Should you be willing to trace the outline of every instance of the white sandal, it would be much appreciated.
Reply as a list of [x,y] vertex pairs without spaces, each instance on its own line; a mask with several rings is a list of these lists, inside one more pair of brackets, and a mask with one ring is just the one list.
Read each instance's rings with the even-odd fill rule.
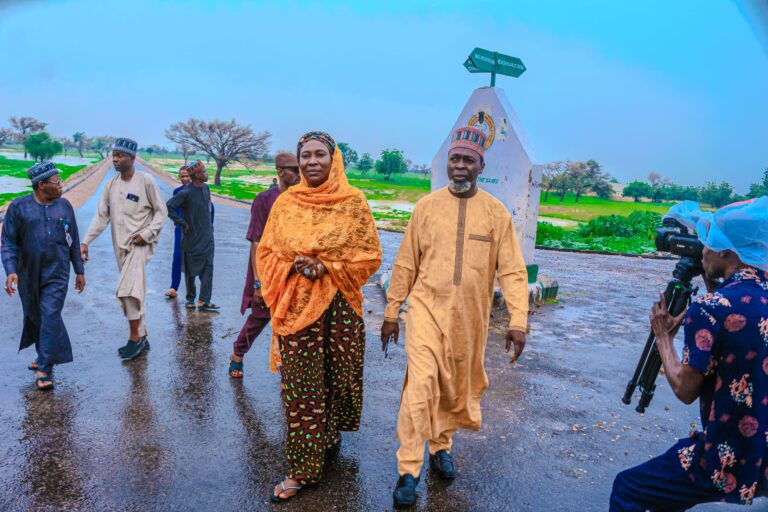
[[[285,502],[296,496],[298,493],[298,491],[302,489],[302,486],[286,486],[283,480],[278,484],[282,490],[278,495],[274,495],[274,489],[271,495],[271,501],[278,503]],[[296,490],[297,492],[290,496],[282,499],[279,495],[291,490]]]

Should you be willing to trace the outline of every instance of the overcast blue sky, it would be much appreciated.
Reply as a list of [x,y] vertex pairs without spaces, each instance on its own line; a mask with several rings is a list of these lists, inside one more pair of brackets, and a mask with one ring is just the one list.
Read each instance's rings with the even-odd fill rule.
[[499,78],[540,161],[595,158],[622,182],[658,171],[684,184],[699,184],[707,180],[729,180],[742,192],[768,168],[768,53],[761,48],[736,5],[730,0],[686,1],[510,1],[264,2],[59,0],[17,1],[0,0],[0,128],[11,115],[31,115],[48,122],[53,135],[70,135],[74,132],[134,136],[142,145],[167,144],[163,131],[173,122],[189,118],[232,118],[273,133],[273,150],[293,147],[300,133],[319,128],[359,150],[377,155],[385,147],[400,148],[416,163],[429,163],[474,88],[488,84],[488,75],[469,75],[461,65],[472,48],[479,46],[520,57],[529,69],[520,79]]

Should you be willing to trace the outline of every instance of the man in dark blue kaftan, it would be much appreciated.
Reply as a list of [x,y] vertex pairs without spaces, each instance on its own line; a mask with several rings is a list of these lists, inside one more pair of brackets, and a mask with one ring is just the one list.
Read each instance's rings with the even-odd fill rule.
[[36,364],[39,389],[50,389],[53,385],[51,375],[54,365],[71,362],[73,358],[70,340],[61,315],[68,287],[71,263],[76,274],[76,288],[80,293],[85,285],[83,262],[80,253],[80,241],[73,208],[67,199],[61,198],[62,185],[58,171],[52,162],[44,162],[27,171],[33,184],[34,193],[14,200],[8,208],[2,229],[2,245],[0,249],[3,266],[7,275],[6,290],[11,296],[18,287],[24,315],[24,324],[19,350],[35,345],[38,354]]
[[[176,298],[181,279],[182,267],[182,252],[181,248],[182,234],[183,230],[181,224],[176,224],[174,234],[174,248],[172,260],[172,269],[171,276],[172,280],[170,288],[164,295],[170,299]],[[186,164],[179,169],[179,181],[183,184],[172,191],[174,196],[180,192],[191,181]],[[182,216],[180,207],[177,211],[177,216]]]

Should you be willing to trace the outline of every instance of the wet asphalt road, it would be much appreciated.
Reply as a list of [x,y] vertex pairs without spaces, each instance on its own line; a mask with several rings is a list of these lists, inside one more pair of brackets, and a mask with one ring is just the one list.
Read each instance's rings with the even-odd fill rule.
[[[403,348],[395,347],[386,361],[377,347],[385,300],[374,279],[365,288],[367,337],[364,414],[360,433],[345,433],[341,455],[320,486],[303,491],[287,505],[271,506],[267,496],[285,471],[282,454],[283,423],[278,378],[268,372],[267,329],[246,359],[245,381],[232,381],[227,375],[228,355],[242,323],[239,306],[248,255],[246,210],[217,205],[214,301],[223,306],[220,315],[187,312],[181,302],[163,299],[169,284],[173,231],[169,220],[148,271],[148,325],[152,351],[137,361],[122,364],[115,351],[127,338],[127,325],[113,296],[117,272],[108,231],[92,245],[85,294],[69,293],[64,313],[76,355],[74,363],[56,368],[57,390],[44,395],[36,391],[26,364],[35,356],[30,349],[17,355],[21,309],[18,299],[0,298],[0,325],[4,326],[0,353],[0,510],[156,511],[311,510],[389,510],[395,481],[396,415],[405,364]],[[619,401],[647,334],[647,317],[651,302],[668,278],[674,262],[545,252],[536,253],[543,274],[559,280],[561,304],[543,306],[531,319],[532,334],[521,364],[510,365],[502,352],[505,312],[496,310],[486,357],[491,387],[483,402],[484,426],[480,432],[461,432],[456,436],[455,455],[459,478],[449,486],[423,472],[417,510],[605,511],[614,474],[662,452],[699,422],[698,407],[679,404],[663,381],[649,410],[643,417]],[[385,256],[382,271],[390,267],[401,236],[381,232]],[[77,212],[81,233],[87,231],[100,191]],[[742,508],[712,505],[695,510],[728,511]],[[752,510],[768,510],[766,500],[756,502]],[[159,183],[163,196],[170,196],[170,186]]]

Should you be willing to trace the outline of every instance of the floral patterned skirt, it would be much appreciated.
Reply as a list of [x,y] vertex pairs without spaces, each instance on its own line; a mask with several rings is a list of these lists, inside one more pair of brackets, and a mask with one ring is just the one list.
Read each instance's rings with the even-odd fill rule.
[[358,431],[362,408],[364,351],[365,347],[365,331],[363,321],[346,301],[341,293],[337,293],[324,314],[315,322],[306,328],[294,334],[279,337],[279,345],[282,362],[283,399],[287,425],[285,453],[291,470],[287,476],[303,485],[315,483],[320,481],[326,450],[340,441],[339,431]]

